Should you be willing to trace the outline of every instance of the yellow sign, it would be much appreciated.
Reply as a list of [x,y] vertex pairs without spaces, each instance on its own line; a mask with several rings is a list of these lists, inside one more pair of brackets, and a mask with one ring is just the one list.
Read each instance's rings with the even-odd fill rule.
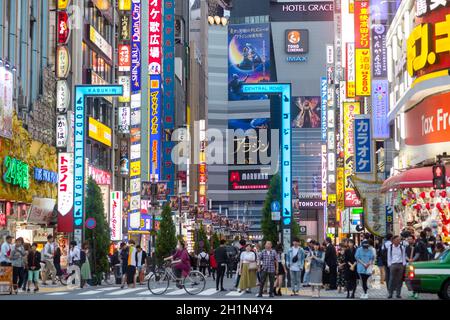
[[66,10],[68,6],[70,0],[58,0],[57,4],[58,10]]
[[127,11],[131,10],[131,0],[119,0],[118,3],[119,10]]
[[450,66],[449,60],[450,52],[450,38],[449,34],[450,26],[450,14],[447,14],[444,21],[432,23],[425,23],[417,25],[413,30],[407,41],[407,71],[411,77],[418,75],[421,76],[431,72],[444,69],[448,69]]
[[139,161],[135,161],[137,162],[131,162],[130,167],[130,176],[132,177],[136,176],[140,176],[141,172],[141,162]]
[[329,194],[328,197],[328,203],[329,205],[333,205],[336,204],[336,198],[337,198],[336,194]]
[[355,49],[355,67],[356,89],[356,96],[371,96],[371,58],[370,49]]
[[112,129],[107,126],[97,121],[93,118],[89,117],[89,137],[106,145],[110,147],[112,146]]
[[345,203],[344,182],[344,168],[340,167],[337,170],[336,190],[336,204],[338,209],[340,210],[344,210]]

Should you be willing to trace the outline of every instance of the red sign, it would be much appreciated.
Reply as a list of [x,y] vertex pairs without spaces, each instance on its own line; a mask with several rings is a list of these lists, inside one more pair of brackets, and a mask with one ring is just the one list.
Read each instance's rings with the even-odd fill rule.
[[131,69],[131,46],[126,44],[119,44],[118,47],[118,61],[119,71],[123,72],[130,71]]
[[418,146],[436,143],[450,142],[450,93],[446,93],[428,97],[405,114],[405,122],[406,132],[405,145]]
[[157,75],[161,74],[162,52],[162,9],[161,0],[150,0],[149,3],[149,75]]
[[369,15],[370,17],[369,1],[359,1],[355,1],[354,18],[355,42],[355,49],[370,49],[370,24]]
[[70,33],[69,24],[68,25],[69,19],[69,17],[66,11],[59,11],[58,14],[58,27],[57,25],[58,31],[58,44],[66,44],[68,41]]
[[7,221],[6,214],[4,213],[0,213],[0,226],[5,226],[7,225]]
[[110,173],[96,168],[90,165],[89,168],[89,176],[93,178],[98,185],[111,185],[111,175]]

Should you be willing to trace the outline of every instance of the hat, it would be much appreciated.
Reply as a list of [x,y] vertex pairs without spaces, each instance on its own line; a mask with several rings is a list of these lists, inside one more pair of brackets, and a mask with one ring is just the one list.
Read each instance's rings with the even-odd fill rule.
[[310,238],[309,238],[307,239],[307,243],[309,243],[313,240]]
[[366,247],[370,246],[369,245],[369,242],[366,240],[365,240],[361,242],[361,246]]

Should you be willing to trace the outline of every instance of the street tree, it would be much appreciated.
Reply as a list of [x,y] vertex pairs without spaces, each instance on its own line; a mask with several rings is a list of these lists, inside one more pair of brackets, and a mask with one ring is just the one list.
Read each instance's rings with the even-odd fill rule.
[[197,238],[195,243],[195,247],[194,248],[196,253],[200,253],[201,249],[204,248],[206,252],[209,252],[210,246],[205,229],[205,228],[203,225],[203,223],[200,223],[200,227],[197,234]]
[[163,207],[161,217],[160,228],[157,233],[156,240],[156,248],[155,253],[157,258],[160,263],[164,258],[170,256],[175,248],[177,244],[176,229],[172,217],[171,208],[167,202]]
[[98,279],[102,272],[107,272],[109,268],[108,258],[107,257],[109,252],[110,240],[110,230],[105,215],[105,210],[101,190],[92,177],[89,177],[87,186],[86,207],[86,219],[90,218],[94,218],[96,222],[96,227],[91,230],[87,228],[85,234],[86,240],[90,245],[92,249],[92,262],[91,269]]
[[278,222],[272,220],[271,211],[271,203],[274,201],[280,201],[281,189],[281,184],[280,177],[278,174],[273,176],[270,182],[269,189],[267,193],[263,206],[262,213],[261,227],[264,241],[270,241],[274,244],[276,244],[278,240]]
[[218,235],[216,231],[213,235],[212,239],[213,249],[215,249],[219,247],[220,245],[220,240]]

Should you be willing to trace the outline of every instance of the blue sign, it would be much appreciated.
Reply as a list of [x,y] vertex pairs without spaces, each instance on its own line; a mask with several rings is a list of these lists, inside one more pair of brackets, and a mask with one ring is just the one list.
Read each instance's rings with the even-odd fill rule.
[[372,173],[372,148],[371,125],[371,120],[369,116],[365,115],[355,115],[354,124],[354,133],[355,137],[354,141],[355,149],[355,173]]
[[281,168],[282,198],[282,207],[283,225],[286,227],[290,226],[292,221],[292,193],[291,148],[291,97],[291,84],[282,84],[267,83],[263,84],[242,84],[242,92],[245,94],[281,94],[281,101],[282,105],[281,112],[281,148]]
[[390,137],[389,128],[388,114],[389,110],[389,101],[388,92],[389,94],[388,85],[388,80],[373,80],[372,85],[373,90],[372,99],[372,110],[373,132],[373,139],[386,139]]
[[327,141],[327,111],[328,95],[327,78],[325,77],[321,77],[321,131],[322,141]]
[[150,75],[150,93],[149,97],[150,111],[149,131],[150,137],[150,143],[149,147],[150,155],[150,175],[158,180],[160,179],[161,171],[161,138],[162,134],[161,121],[161,75]]
[[271,210],[272,212],[276,212],[280,211],[281,207],[280,208],[280,203],[277,201],[273,201],[271,204]]
[[74,130],[74,195],[73,199],[74,203],[73,209],[74,225],[74,238],[77,243],[81,243],[82,239],[82,234],[84,215],[85,177],[86,170],[85,165],[86,164],[85,157],[86,127],[86,118],[85,101],[86,97],[91,97],[98,96],[102,97],[121,96],[123,95],[123,86],[115,85],[84,85],[80,86],[75,86]]
[[88,218],[85,223],[86,227],[86,228],[91,230],[95,229],[95,228],[97,224],[95,218]]
[[132,25],[131,48],[131,93],[138,93],[141,89],[141,0],[133,0],[132,5]]
[[55,172],[54,172],[39,168],[34,168],[34,179],[37,181],[42,182],[46,182],[54,184],[57,184],[58,182],[58,174]]

